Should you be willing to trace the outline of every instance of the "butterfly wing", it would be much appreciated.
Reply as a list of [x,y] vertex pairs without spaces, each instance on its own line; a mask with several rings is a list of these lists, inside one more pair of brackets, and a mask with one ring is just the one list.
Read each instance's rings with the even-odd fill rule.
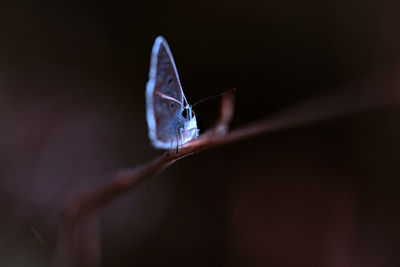
[[176,121],[180,117],[183,107],[179,104],[161,97],[156,93],[159,92],[165,95],[173,98],[183,104],[184,97],[176,68],[171,52],[167,43],[163,37],[160,36],[156,38],[152,51],[150,71],[149,76],[149,80],[146,87],[146,97],[147,119],[149,130],[149,136],[154,146],[160,148],[170,148],[171,144],[175,142],[177,138]]

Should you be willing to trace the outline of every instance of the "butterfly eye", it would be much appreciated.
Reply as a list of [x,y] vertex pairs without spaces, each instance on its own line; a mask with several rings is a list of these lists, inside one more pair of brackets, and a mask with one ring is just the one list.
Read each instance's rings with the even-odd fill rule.
[[183,109],[182,113],[182,117],[184,117],[187,121],[188,118],[188,114],[189,116],[188,111],[188,109]]
[[175,105],[174,103],[170,103],[170,109],[172,109],[176,106]]

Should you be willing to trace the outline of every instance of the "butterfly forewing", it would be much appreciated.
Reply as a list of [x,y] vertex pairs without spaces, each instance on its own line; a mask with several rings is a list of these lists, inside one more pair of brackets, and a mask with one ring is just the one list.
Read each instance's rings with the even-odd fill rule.
[[182,106],[178,103],[161,97],[157,92],[159,92],[174,99],[183,104],[183,94],[176,68],[173,58],[167,43],[162,37],[158,37],[153,46],[149,81],[147,85],[147,90],[146,94],[148,109],[147,116],[148,116],[150,135],[151,139],[157,142],[169,145],[171,142],[171,134],[176,136],[176,127],[173,120],[170,119],[176,117],[182,112]]

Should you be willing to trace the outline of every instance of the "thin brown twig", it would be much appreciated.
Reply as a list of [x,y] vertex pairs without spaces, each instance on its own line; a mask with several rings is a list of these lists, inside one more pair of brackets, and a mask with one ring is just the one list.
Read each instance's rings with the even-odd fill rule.
[[[225,96],[222,101],[220,118],[215,127],[197,139],[179,148],[178,153],[173,149],[156,158],[150,162],[134,168],[119,170],[114,176],[111,182],[101,187],[88,192],[81,192],[71,197],[65,206],[62,211],[58,241],[55,256],[53,260],[53,266],[98,266],[96,265],[87,265],[97,261],[89,258],[92,253],[82,246],[81,235],[85,235],[85,229],[89,230],[87,225],[96,214],[98,210],[111,202],[133,188],[145,179],[151,177],[160,172],[178,160],[206,148],[216,145],[215,140],[218,140],[227,133],[229,124],[233,116],[233,109],[234,103],[233,96]],[[89,255],[81,256],[85,253]]]
[[71,198],[62,211],[57,249],[54,261],[54,266],[74,266],[87,265],[87,262],[96,262],[96,260],[86,260],[86,263],[82,263],[82,255],[85,251],[78,251],[81,230],[91,218],[95,217],[98,211],[114,200],[136,187],[142,181],[159,173],[180,159],[200,151],[254,136],[273,132],[326,119],[366,110],[377,107],[381,107],[398,102],[389,95],[382,97],[376,97],[369,93],[365,96],[363,92],[354,94],[354,92],[345,90],[344,93],[323,96],[318,99],[314,99],[269,119],[251,124],[242,128],[228,132],[228,127],[233,115],[234,100],[232,95],[227,95],[222,98],[221,111],[219,120],[214,128],[192,141],[179,148],[179,152],[174,153],[175,149],[162,155],[147,163],[137,167],[118,171],[108,184],[88,192],[78,194]]
[[89,192],[83,193],[72,198],[66,205],[62,214],[62,221],[67,221],[71,223],[76,223],[81,219],[107,204],[141,182],[145,178],[150,177],[160,172],[178,160],[206,148],[214,146],[221,143],[228,130],[228,126],[233,116],[233,96],[225,96],[222,101],[221,114],[220,118],[215,127],[201,136],[201,137],[179,148],[178,152],[174,153],[175,149],[169,151],[149,162],[140,166],[133,168],[121,170],[117,172],[111,182],[101,187]]

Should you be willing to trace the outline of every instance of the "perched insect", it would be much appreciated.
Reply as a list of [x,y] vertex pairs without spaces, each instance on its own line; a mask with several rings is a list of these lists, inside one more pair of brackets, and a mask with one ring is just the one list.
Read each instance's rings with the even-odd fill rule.
[[149,137],[154,147],[162,149],[170,149],[176,147],[176,150],[180,146],[194,139],[198,136],[198,129],[195,115],[187,101],[182,89],[177,71],[172,54],[167,43],[163,37],[159,35],[156,39],[152,49],[149,79],[146,88],[146,102],[147,120],[149,131]]

